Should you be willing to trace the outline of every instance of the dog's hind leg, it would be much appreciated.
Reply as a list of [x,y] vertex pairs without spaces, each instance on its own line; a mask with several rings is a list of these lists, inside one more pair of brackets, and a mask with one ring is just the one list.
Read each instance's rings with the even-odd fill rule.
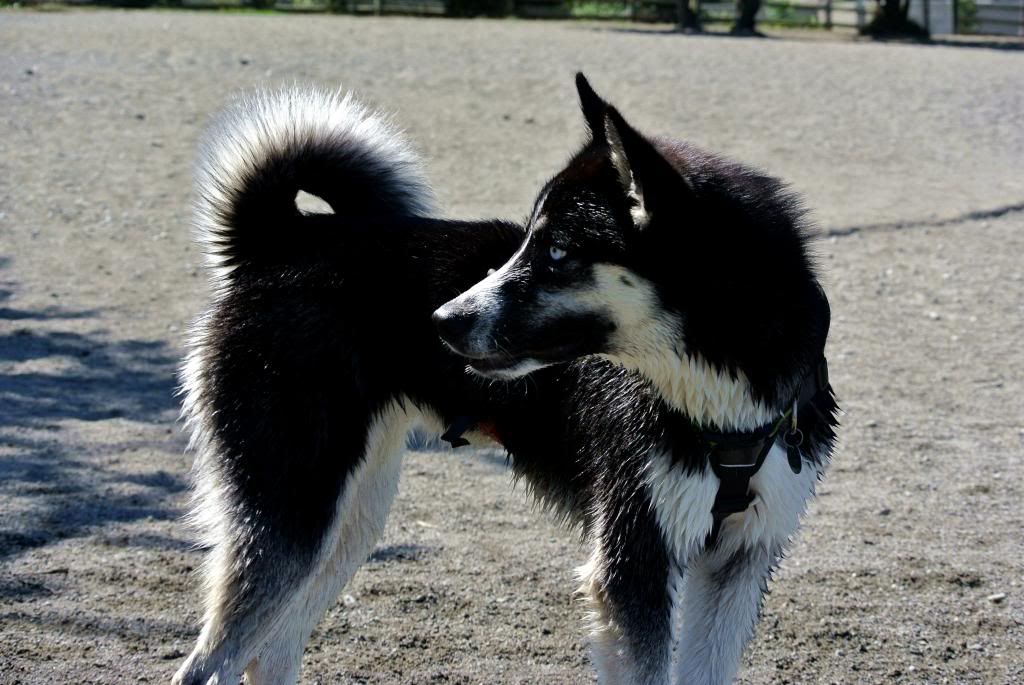
[[[317,622],[378,541],[397,488],[405,437],[413,419],[397,401],[379,412],[367,432],[355,464],[341,486],[329,524],[322,530],[315,548],[307,552],[288,542],[279,520],[246,528],[250,536],[230,535],[214,550],[206,570],[210,592],[206,621],[197,646],[173,680],[184,685],[233,685],[241,679],[243,670],[250,683],[277,684],[296,681],[305,644]],[[307,482],[291,483],[285,470],[279,483],[282,491],[293,490],[292,497],[302,497],[302,488],[315,485]]]
[[210,553],[204,569],[205,582],[207,586],[206,611],[203,628],[192,652],[182,665],[172,681],[176,685],[236,685],[241,679],[245,666],[257,653],[281,614],[294,602],[314,564],[312,555],[297,553],[290,546],[281,544],[280,533],[267,526],[243,540],[233,539],[218,543]]
[[365,562],[383,533],[388,513],[397,491],[403,453],[410,420],[379,423],[370,433],[365,462],[352,476],[339,510],[332,540],[327,541],[323,561],[300,592],[295,593],[278,622],[280,627],[246,669],[246,680],[249,685],[278,685],[296,682],[305,645],[316,625],[360,566]]

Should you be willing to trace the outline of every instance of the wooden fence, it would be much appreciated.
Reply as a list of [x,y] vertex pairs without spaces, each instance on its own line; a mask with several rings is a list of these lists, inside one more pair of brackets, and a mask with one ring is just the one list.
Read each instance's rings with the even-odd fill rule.
[[[488,15],[530,18],[610,19],[643,22],[676,22],[678,9],[677,0],[487,0]],[[912,18],[930,27],[933,33],[976,33],[1024,36],[1024,0],[913,0],[911,7]],[[463,13],[457,10],[465,0],[157,0],[165,3],[188,7],[228,7],[257,6],[289,11],[334,11],[367,14],[445,15]],[[763,0],[757,19],[759,23],[803,27],[835,28],[860,28],[870,20],[875,4],[874,0]],[[735,0],[691,0],[696,6],[704,23],[733,22],[736,14]],[[148,0],[136,0],[144,5]]]
[[958,4],[956,33],[972,33],[1017,36],[1024,36],[1024,0],[974,0],[969,2],[965,0],[954,0]]
[[[559,0],[517,0],[515,4],[516,14],[521,17],[540,18],[618,19],[622,20],[676,22],[678,6],[675,0],[586,0],[574,2]],[[758,16],[758,22],[771,24],[823,28],[842,27],[857,28],[864,25],[870,16],[871,6],[862,0],[795,0],[791,2],[779,0],[765,0]],[[697,5],[703,23],[733,22],[736,14],[735,1],[702,1]]]

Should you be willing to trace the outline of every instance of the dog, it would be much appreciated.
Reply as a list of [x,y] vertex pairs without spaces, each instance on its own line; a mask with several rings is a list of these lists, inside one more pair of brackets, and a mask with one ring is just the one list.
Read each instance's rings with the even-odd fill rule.
[[[583,425],[576,406],[588,400],[581,388],[598,387],[620,399],[642,391],[634,380],[604,362],[590,361],[533,375],[529,380],[499,384],[465,373],[465,361],[441,344],[430,314],[507,260],[523,240],[523,226],[501,221],[455,222],[432,217],[432,196],[418,159],[390,120],[362,106],[354,97],[308,88],[294,88],[242,97],[222,114],[201,141],[195,181],[197,238],[211,277],[212,302],[193,326],[181,375],[183,415],[194,457],[192,519],[207,554],[201,569],[206,609],[197,643],[172,680],[178,685],[223,684],[280,685],[297,680],[303,649],[314,627],[380,538],[397,486],[406,435],[417,426],[444,436],[453,444],[502,444],[512,456],[513,469],[540,499],[575,512],[573,479]],[[301,191],[320,199],[322,211],[301,211],[295,201]]]
[[585,145],[539,193],[520,248],[505,264],[432,315],[443,339],[480,377],[514,380],[575,359],[600,357],[641,377],[654,398],[615,417],[606,407],[625,401],[600,392],[586,408],[600,412],[592,425],[623,427],[618,437],[604,429],[580,449],[573,506],[583,506],[585,536],[593,545],[592,558],[581,574],[590,612],[594,660],[602,683],[712,685],[731,682],[757,624],[767,584],[833,454],[837,409],[823,354],[830,321],[829,304],[816,276],[808,245],[812,233],[796,197],[777,180],[674,140],[641,135],[578,74],[577,85],[590,136]]
[[[202,570],[207,607],[197,644],[174,678],[176,684],[295,682],[311,630],[379,539],[397,486],[405,435],[418,424],[453,443],[497,443],[507,450],[513,471],[542,503],[582,530],[595,549],[582,573],[599,678],[606,683],[666,683],[677,669],[690,682],[725,682],[732,676],[760,603],[760,591],[831,451],[835,405],[820,372],[809,403],[801,389],[827,332],[827,304],[817,289],[811,311],[803,300],[773,302],[746,321],[766,343],[774,344],[763,324],[798,327],[780,334],[800,344],[767,349],[725,335],[748,327],[731,319],[732,330],[692,329],[706,338],[684,341],[706,357],[688,376],[676,378],[669,351],[684,352],[660,327],[682,313],[660,295],[642,311],[626,290],[600,287],[584,270],[561,273],[561,290],[521,270],[545,224],[580,238],[595,227],[606,242],[589,271],[617,268],[621,288],[672,288],[679,266],[658,280],[628,251],[619,227],[667,220],[670,210],[635,136],[622,143],[610,109],[581,79],[581,96],[593,138],[543,193],[526,231],[507,221],[455,222],[432,218],[431,196],[417,160],[393,126],[349,97],[300,88],[261,94],[239,101],[220,117],[202,143],[196,179],[198,236],[212,275],[212,303],[195,324],[182,374],[183,412],[195,455],[193,520],[208,551]],[[774,182],[729,166],[711,210],[786,234],[812,288],[817,287],[806,259],[804,228],[789,199]],[[783,418],[789,422],[783,438],[803,432],[794,450],[803,476],[780,472],[777,439]],[[799,391],[799,424],[789,409],[770,428],[743,429],[789,400],[788,391]],[[747,313],[737,291],[716,293],[717,320]],[[294,202],[299,190],[323,199],[330,213],[303,213]],[[577,263],[568,241],[546,247],[551,262]],[[745,184],[766,184],[761,199],[750,205]],[[661,376],[633,361],[640,356],[665,371]],[[738,468],[752,450],[761,469]],[[773,380],[793,387],[767,394]],[[586,202],[571,205],[573,186]],[[613,207],[627,210],[629,217],[606,214]],[[617,184],[601,183],[611,167]],[[708,156],[706,173],[721,164]],[[673,630],[682,608],[682,632]]]

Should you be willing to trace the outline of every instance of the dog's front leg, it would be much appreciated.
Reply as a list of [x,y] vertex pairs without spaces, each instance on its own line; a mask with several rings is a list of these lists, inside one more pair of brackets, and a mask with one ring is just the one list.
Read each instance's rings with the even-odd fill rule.
[[668,683],[672,639],[671,620],[672,593],[669,556],[647,500],[637,498],[614,511],[608,511],[607,523],[596,537],[595,549],[588,564],[581,569],[582,586],[580,590],[587,604],[593,657],[600,685],[664,685]]
[[673,682],[679,685],[726,685],[733,682],[745,647],[753,636],[772,569],[779,559],[780,551],[759,543],[751,547],[728,545],[707,550],[691,559],[687,567],[681,600],[682,622]]
[[[757,496],[747,511],[725,518],[716,544],[683,561],[686,569],[680,605],[682,624],[673,671],[677,685],[724,685],[732,682],[738,670],[744,649],[754,635],[768,581],[786,545],[799,528],[801,516],[820,476],[819,469],[805,467],[800,474],[793,474],[788,464],[786,451],[777,445],[770,452],[761,468],[751,480],[751,488]],[[710,522],[710,502],[702,502],[701,510],[709,512],[703,526],[696,526],[702,537]]]

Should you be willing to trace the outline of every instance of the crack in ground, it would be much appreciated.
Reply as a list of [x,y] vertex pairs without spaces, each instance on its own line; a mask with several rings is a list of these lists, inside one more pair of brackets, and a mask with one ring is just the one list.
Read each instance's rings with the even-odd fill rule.
[[839,228],[826,230],[821,234],[825,237],[845,237],[861,233],[876,232],[893,232],[901,230],[925,227],[942,227],[966,223],[973,221],[997,218],[1010,214],[1024,212],[1024,202],[983,210],[976,210],[957,216],[939,220],[929,219],[887,222]]

